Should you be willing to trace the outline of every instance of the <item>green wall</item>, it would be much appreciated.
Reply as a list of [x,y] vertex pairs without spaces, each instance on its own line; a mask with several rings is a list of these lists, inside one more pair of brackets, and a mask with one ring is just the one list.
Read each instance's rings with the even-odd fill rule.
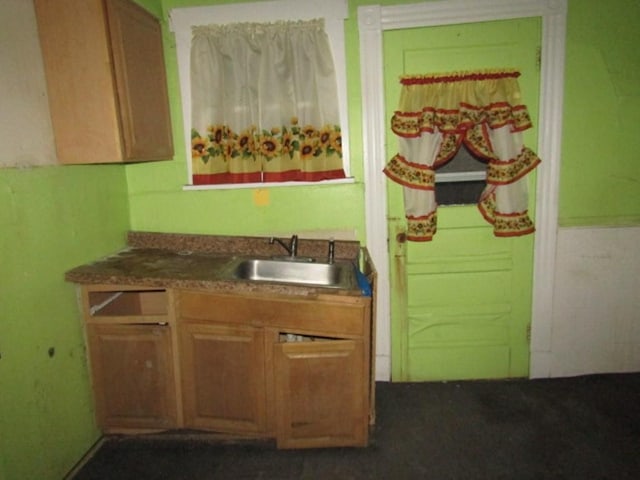
[[66,270],[121,248],[125,242],[125,233],[128,228],[128,205],[126,180],[123,166],[52,167],[0,170],[0,480],[60,479],[84,454],[100,436],[93,419],[93,410],[85,357],[84,342],[75,287],[62,279]]
[[640,17],[640,3],[636,0],[570,0],[568,19],[564,126],[560,191],[560,224],[568,226],[577,225],[613,225],[640,224],[640,136],[637,131],[640,120],[640,51],[637,46]]

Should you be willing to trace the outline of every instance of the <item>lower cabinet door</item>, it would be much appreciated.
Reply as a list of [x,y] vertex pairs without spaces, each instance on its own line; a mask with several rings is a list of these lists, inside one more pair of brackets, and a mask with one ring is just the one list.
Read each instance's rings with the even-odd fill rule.
[[308,448],[342,446],[366,446],[368,439],[368,386],[365,364],[363,341],[350,340],[323,340],[318,341],[279,343],[274,345],[275,407],[277,414],[277,443],[279,448]]
[[184,420],[186,428],[200,428],[231,433],[263,433],[266,429],[266,413],[264,359],[264,334],[262,329],[245,326],[232,326],[184,322],[181,327],[180,333],[182,389],[184,412]]
[[90,324],[87,329],[97,420],[100,427],[107,431],[114,431],[130,429],[162,429],[175,428],[177,424],[176,390],[174,377],[171,332],[169,325],[120,325]]

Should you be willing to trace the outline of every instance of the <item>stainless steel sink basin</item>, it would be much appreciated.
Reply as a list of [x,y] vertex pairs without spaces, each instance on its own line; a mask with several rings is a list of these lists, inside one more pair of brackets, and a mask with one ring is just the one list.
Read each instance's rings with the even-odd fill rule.
[[261,282],[273,282],[316,286],[334,288],[342,288],[351,289],[356,287],[357,281],[353,264],[345,262],[338,262],[331,264],[302,262],[256,258],[238,258],[233,260],[226,270],[229,277],[233,279]]

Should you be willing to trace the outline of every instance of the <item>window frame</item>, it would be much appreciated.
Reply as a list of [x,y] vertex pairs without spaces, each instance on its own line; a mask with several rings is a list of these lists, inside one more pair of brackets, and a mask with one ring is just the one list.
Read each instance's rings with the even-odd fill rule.
[[[185,151],[187,166],[187,182],[182,189],[189,190],[256,188],[268,188],[278,186],[291,186],[354,183],[350,170],[349,139],[344,21],[348,16],[347,0],[325,0],[321,2],[302,2],[298,0],[276,0],[196,7],[183,7],[169,10],[169,26],[175,36],[183,119],[183,130],[185,141]],[[191,38],[191,27],[197,25],[219,24],[249,22],[268,23],[277,21],[298,20],[310,20],[317,18],[323,18],[332,51],[336,73],[339,107],[340,125],[342,136],[342,160],[346,178],[316,182],[277,182],[204,185],[192,185],[192,164],[190,143],[191,121],[190,56]]]

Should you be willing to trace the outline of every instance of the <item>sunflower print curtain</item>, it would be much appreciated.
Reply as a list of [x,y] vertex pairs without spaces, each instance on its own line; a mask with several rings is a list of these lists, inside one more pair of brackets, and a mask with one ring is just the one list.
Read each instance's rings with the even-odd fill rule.
[[298,181],[318,181],[346,177],[342,165],[342,148],[335,71],[328,39],[321,20],[260,24],[252,23],[200,26],[194,28],[191,47],[191,135],[193,184],[213,184]]
[[521,103],[521,94],[517,80],[520,74],[515,70],[457,72],[444,74],[403,76],[399,107],[391,119],[391,129],[399,138],[399,151],[386,165],[384,172],[390,179],[404,186],[404,200],[408,229],[407,239],[414,241],[430,241],[437,230],[437,202],[435,188],[435,171],[453,158],[462,144],[487,164],[486,173],[486,186],[478,201],[479,212],[493,226],[495,235],[501,237],[526,235],[534,232],[535,227],[528,213],[528,195],[526,177],[541,161],[536,154],[523,145],[522,132],[532,126],[527,107]]

